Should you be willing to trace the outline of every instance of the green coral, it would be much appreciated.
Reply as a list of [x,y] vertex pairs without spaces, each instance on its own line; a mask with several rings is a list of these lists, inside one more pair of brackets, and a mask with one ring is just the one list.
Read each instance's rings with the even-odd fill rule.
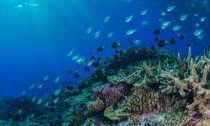
[[127,113],[124,113],[122,109],[119,108],[115,110],[114,111],[113,107],[109,106],[111,107],[107,107],[104,112],[104,116],[109,119],[113,121],[115,120],[119,120],[126,117],[127,116],[131,115]]

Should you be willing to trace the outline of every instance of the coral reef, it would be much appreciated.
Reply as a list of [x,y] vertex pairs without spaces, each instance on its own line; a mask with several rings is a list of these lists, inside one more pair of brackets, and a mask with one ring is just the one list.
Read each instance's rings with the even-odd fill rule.
[[[30,105],[31,110],[29,110],[23,106],[13,109],[0,109],[0,115],[3,124],[9,123],[10,117],[15,121],[20,121],[25,124],[26,120],[32,124],[46,125],[57,126],[55,125],[72,126],[76,126],[83,125],[87,126],[96,125],[126,125],[135,126],[139,125],[144,126],[148,125],[167,126],[190,126],[194,125],[199,126],[203,125],[205,126],[209,125],[210,113],[210,62],[209,55],[200,55],[196,57],[192,57],[192,51],[194,50],[189,47],[189,54],[187,58],[182,58],[180,54],[176,55],[167,51],[159,49],[152,49],[144,47],[138,48],[129,48],[123,51],[117,52],[115,56],[109,58],[90,75],[90,77],[86,78],[79,83],[77,88],[69,88],[65,87],[56,95],[44,100],[43,104],[38,105],[29,103],[24,103],[24,105]],[[19,112],[23,113],[26,111],[30,113],[25,113],[25,115],[17,116],[10,114],[6,117],[1,114],[6,112],[5,111],[10,113]],[[5,100],[8,102],[0,102],[1,108],[5,108],[12,101],[17,101],[13,99],[14,100]],[[27,120],[27,116],[33,113],[37,110],[38,107],[41,112],[37,111],[35,115]],[[49,106],[43,107],[45,103],[49,103]]]

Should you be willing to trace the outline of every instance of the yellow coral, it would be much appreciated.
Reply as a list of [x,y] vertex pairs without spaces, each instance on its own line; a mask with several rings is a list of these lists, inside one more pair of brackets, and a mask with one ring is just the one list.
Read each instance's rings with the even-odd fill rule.
[[159,103],[159,94],[154,91],[154,90],[150,88],[146,89],[139,87],[134,91],[134,92],[121,106],[125,112],[134,113],[141,113],[150,112],[156,108],[154,107],[157,107]]
[[103,101],[104,100],[102,100],[99,98],[98,97],[95,101],[91,101],[87,103],[87,107],[89,111],[100,111],[104,109],[105,105]]
[[195,126],[209,126],[210,124],[210,119],[206,120],[203,120],[197,123]]

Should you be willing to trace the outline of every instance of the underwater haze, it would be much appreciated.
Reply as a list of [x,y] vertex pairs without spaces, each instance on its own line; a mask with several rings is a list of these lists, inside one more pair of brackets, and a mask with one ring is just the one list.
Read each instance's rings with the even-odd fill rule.
[[[89,50],[94,49],[94,45],[101,44],[106,41],[95,40],[86,35],[86,28],[95,23],[99,29],[101,27],[99,21],[99,20],[103,20],[103,16],[112,5],[108,4],[108,1],[103,1],[99,2],[92,0],[88,1],[78,0],[39,0],[0,0],[0,10],[1,14],[0,19],[1,34],[0,36],[1,46],[0,44],[1,63],[0,67],[2,71],[0,80],[1,88],[0,95],[17,96],[21,94],[23,90],[33,83],[39,83],[45,75],[49,74],[53,77],[60,75],[75,65],[73,63],[66,55],[70,49],[75,49],[75,53],[86,56],[88,56]],[[58,86],[49,81],[49,88]],[[104,9],[100,8],[100,4],[105,5]]]
[[[166,39],[173,36],[177,38],[177,34],[184,34],[187,38],[183,41],[179,41],[174,45],[165,47],[174,51],[176,47],[184,56],[186,53],[187,44],[192,43],[193,41],[197,43],[194,48],[197,48],[195,54],[202,53],[209,41],[207,35],[209,31],[208,27],[209,23],[208,17],[209,13],[209,2],[206,0],[187,0],[184,2],[181,0],[171,1],[158,0],[154,1],[150,0],[129,0],[114,0],[101,0],[99,1],[91,0],[11,0],[0,0],[0,26],[1,30],[0,37],[0,45],[1,63],[0,68],[2,72],[0,81],[1,86],[0,91],[0,95],[17,96],[32,83],[40,83],[42,77],[49,74],[51,77],[55,78],[55,76],[62,75],[67,69],[74,68],[76,71],[75,64],[65,55],[69,50],[74,49],[77,54],[88,57],[91,50],[95,51],[98,46],[106,46],[115,41],[121,42],[122,48],[129,46],[129,41],[137,39],[141,40],[141,43],[137,46],[150,46],[155,44],[153,35],[150,30],[153,29],[159,28],[161,23],[157,20],[160,19],[171,21],[170,27],[163,31],[162,35]],[[196,38],[193,34],[196,22],[200,23],[199,29],[205,30],[204,36],[201,40]],[[101,30],[100,38],[94,39],[94,33],[86,34],[86,30],[92,26],[94,32]],[[161,16],[161,12],[165,10],[168,5],[175,5],[176,7],[172,12],[168,12],[166,16]],[[137,31],[134,35],[126,37],[124,33],[128,28],[133,29],[137,29]],[[113,51],[108,47],[102,54],[97,54],[105,57],[111,55]],[[134,19],[129,23],[124,23],[125,17],[134,14]],[[189,15],[188,20],[180,22],[178,17],[184,14]],[[171,30],[174,25],[178,25],[182,26],[181,30],[174,32]],[[51,82],[49,82],[48,90],[61,85],[56,85]],[[143,16],[140,14],[142,10],[148,10],[148,14]],[[104,24],[104,18],[110,15],[110,21]],[[107,33],[114,33],[113,37],[107,39]],[[198,21],[203,17],[207,17],[206,21],[202,22]],[[148,25],[142,26],[142,22],[146,23]],[[194,14],[199,14],[196,18]]]
[[[161,124],[176,126],[202,124],[206,126],[210,123],[209,93],[210,81],[210,0],[0,0],[0,102],[0,126],[9,125],[14,126],[23,125],[58,126],[101,125],[110,124],[139,126]],[[183,117],[183,120],[174,121],[176,116]],[[146,118],[152,122],[145,122]],[[165,117],[171,117],[171,120]],[[153,117],[158,118],[153,120]]]

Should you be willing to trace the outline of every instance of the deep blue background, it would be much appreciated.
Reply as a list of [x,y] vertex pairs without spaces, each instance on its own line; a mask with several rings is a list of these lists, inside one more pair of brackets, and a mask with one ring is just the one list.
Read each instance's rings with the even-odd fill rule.
[[[168,44],[165,48],[174,51],[177,47],[182,56],[186,56],[187,52],[187,44],[192,43],[193,40],[197,43],[193,48],[193,54],[196,55],[202,52],[209,43],[209,23],[210,19],[209,8],[209,2],[206,0],[178,0],[130,0],[130,2],[123,0],[0,0],[0,95],[19,96],[25,89],[27,95],[41,94],[50,92],[61,86],[63,81],[69,79],[75,82],[80,79],[75,79],[71,76],[66,76],[66,71],[71,68],[80,72],[82,78],[88,75],[84,73],[82,68],[78,69],[75,64],[67,54],[70,50],[74,49],[74,55],[78,54],[87,57],[86,60],[90,58],[89,51],[94,50],[94,55],[104,57],[113,55],[115,51],[110,48],[110,44],[114,41],[119,41],[121,44],[121,49],[130,46],[128,41],[139,39],[142,41],[138,46],[150,46],[154,44],[157,45],[157,42],[154,42],[154,35],[151,30],[158,28],[160,28],[161,24],[158,20],[160,18],[171,21],[170,25],[166,30],[162,30],[160,37],[163,39],[169,39],[174,36],[177,39],[176,44],[172,46]],[[196,39],[193,35],[195,28],[194,24],[203,16],[208,17],[205,22],[200,23],[200,28],[204,29],[206,36],[201,40]],[[46,74],[51,76],[44,86],[42,90],[35,89],[33,90],[28,90],[29,85],[33,83],[37,85],[43,83],[43,78]],[[159,14],[170,5],[176,5],[175,9],[164,17]],[[130,36],[125,36],[125,30],[137,28],[137,32]],[[128,23],[124,23],[125,17],[134,14],[134,17],[132,21]],[[188,14],[189,16],[186,21],[180,22],[179,17],[183,14]],[[182,29],[176,32],[171,29],[173,25],[181,25]],[[95,51],[98,46],[104,46],[105,48],[104,52],[98,53]],[[183,42],[179,40],[177,34],[185,34],[186,38]],[[94,34],[97,30],[101,30],[100,38],[96,39],[94,38]],[[93,26],[93,32],[90,34],[86,34],[86,29],[91,26]],[[60,75],[61,79],[60,83],[54,84],[53,80]],[[148,9],[148,14],[141,17],[140,12],[145,9]],[[150,21],[148,25],[142,27],[141,22],[144,20]],[[114,36],[111,39],[106,37],[109,32],[114,32]],[[106,16],[111,16],[109,22],[105,23],[103,21]],[[38,7],[29,6],[30,3],[37,3]],[[200,14],[198,17],[193,17],[194,13]],[[22,8],[18,8],[17,5],[22,5]]]

